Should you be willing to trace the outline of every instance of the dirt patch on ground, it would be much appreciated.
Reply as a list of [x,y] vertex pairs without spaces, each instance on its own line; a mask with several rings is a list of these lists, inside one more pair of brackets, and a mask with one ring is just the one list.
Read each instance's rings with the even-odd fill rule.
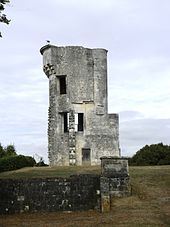
[[70,213],[62,212],[52,213],[32,214],[25,214],[15,215],[5,216],[1,216],[0,221],[0,226],[3,227],[9,227],[13,226],[20,227],[71,227],[88,226],[88,227],[97,225],[100,226],[113,226],[114,216],[112,216],[112,214],[103,215],[100,213],[96,211],[89,211],[85,212],[74,212]]

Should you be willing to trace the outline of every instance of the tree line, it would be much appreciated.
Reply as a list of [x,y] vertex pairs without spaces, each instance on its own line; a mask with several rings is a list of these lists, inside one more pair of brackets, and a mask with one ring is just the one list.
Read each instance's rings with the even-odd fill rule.
[[[170,165],[170,145],[165,145],[162,143],[157,143],[159,144],[146,145],[138,151],[137,150],[136,154],[129,158],[129,165],[134,166],[139,166],[160,165]],[[47,166],[44,162],[42,156],[39,161],[37,164],[35,160],[32,156],[17,155],[17,153],[14,145],[8,145],[4,148],[0,143],[0,172],[7,171],[9,171],[19,169],[24,167],[41,166]]]
[[162,143],[157,143],[159,144],[146,145],[138,151],[137,151],[135,155],[132,156],[132,158],[129,158],[129,165],[139,166],[154,165],[170,165],[170,147],[169,145],[165,145]]
[[25,167],[30,167],[35,165],[36,163],[35,159],[29,156],[19,155],[17,155],[14,145],[9,145],[5,147],[3,147],[0,143],[0,172],[9,171],[19,169]]
[[44,162],[42,156],[39,161],[39,162],[36,163],[35,159],[32,157],[31,156],[17,155],[17,153],[14,145],[8,145],[5,147],[3,147],[0,143],[0,172],[15,170],[25,167],[42,166],[46,166],[46,164]]

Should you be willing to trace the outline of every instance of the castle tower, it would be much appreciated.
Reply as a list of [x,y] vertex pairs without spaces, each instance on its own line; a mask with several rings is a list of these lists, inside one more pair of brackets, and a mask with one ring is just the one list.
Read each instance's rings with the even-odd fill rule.
[[48,137],[49,162],[51,166],[58,165],[86,165],[84,164],[95,165],[100,164],[100,156],[119,156],[119,141],[118,118],[118,114],[108,114],[107,89],[107,50],[103,49],[91,49],[78,46],[74,46],[58,47],[50,44],[41,48],[40,51],[43,56],[43,69],[49,80],[49,114]]

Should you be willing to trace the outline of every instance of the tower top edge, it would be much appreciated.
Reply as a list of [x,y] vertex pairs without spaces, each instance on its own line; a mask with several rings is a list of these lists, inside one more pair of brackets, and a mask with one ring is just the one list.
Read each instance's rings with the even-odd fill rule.
[[44,51],[50,48],[60,48],[75,49],[83,49],[94,50],[95,51],[100,50],[108,52],[108,50],[103,48],[88,48],[81,46],[57,46],[49,44],[46,45],[40,48],[40,52],[43,56]]

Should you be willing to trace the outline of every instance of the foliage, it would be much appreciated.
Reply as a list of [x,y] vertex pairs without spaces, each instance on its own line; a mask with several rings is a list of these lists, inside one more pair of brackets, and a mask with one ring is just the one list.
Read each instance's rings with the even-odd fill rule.
[[[8,0],[0,0],[0,22],[2,23],[9,24],[10,22],[11,21],[7,19],[6,15],[1,12],[3,12],[5,8],[5,4],[11,2]],[[0,37],[2,37],[1,32],[0,33]]]
[[16,152],[14,145],[8,145],[6,146],[8,147],[4,148],[5,154],[5,156],[13,156],[17,155]]
[[18,155],[16,153],[15,146],[13,145],[7,145],[7,147],[3,147],[0,143],[0,158],[12,156]]
[[0,143],[0,172],[14,170],[19,169],[25,167],[31,167],[35,165],[36,163],[35,159],[29,156],[17,155],[16,150],[14,145],[8,145],[5,147],[3,147]]
[[3,147],[0,142],[0,158],[1,158],[5,156],[5,152]]
[[163,145],[163,143],[159,143],[157,144],[153,144],[149,146],[149,145],[144,146],[143,148],[138,151],[137,152],[133,157],[129,159],[129,165],[143,166],[150,165],[170,165],[170,146],[166,145]]
[[36,163],[34,159],[35,158],[29,157],[31,156],[15,155],[17,156],[13,156],[5,157],[0,159],[0,172],[7,171],[9,171],[19,169],[25,167],[31,167],[35,165]]

